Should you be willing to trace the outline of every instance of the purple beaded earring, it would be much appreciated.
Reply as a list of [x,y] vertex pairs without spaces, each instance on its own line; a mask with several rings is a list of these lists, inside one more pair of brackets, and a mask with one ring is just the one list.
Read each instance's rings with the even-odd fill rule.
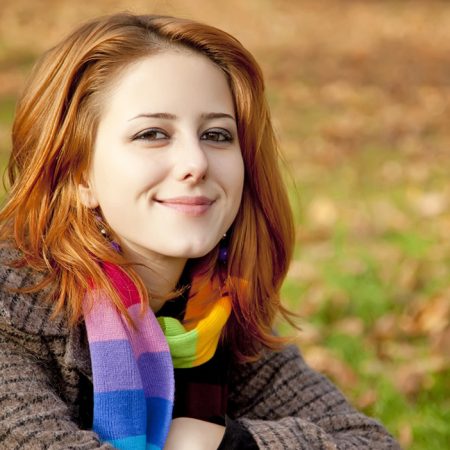
[[225,265],[227,264],[228,258],[228,242],[227,235],[225,232],[219,244],[219,254],[218,259],[220,263],[220,264]]
[[103,235],[105,239],[109,240],[110,244],[112,247],[116,252],[120,252],[121,250],[120,244],[110,238],[102,217],[97,210],[95,213],[95,218],[99,227],[101,235],[102,234]]

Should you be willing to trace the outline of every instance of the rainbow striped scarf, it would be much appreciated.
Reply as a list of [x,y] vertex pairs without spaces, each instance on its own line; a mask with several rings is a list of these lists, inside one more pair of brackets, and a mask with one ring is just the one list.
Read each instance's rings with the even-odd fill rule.
[[94,416],[93,429],[103,442],[107,442],[121,450],[163,450],[171,422],[174,397],[174,368],[185,368],[197,366],[211,359],[216,350],[222,330],[231,312],[231,302],[228,295],[218,295],[217,283],[212,282],[202,285],[194,278],[190,292],[183,324],[174,318],[162,317],[157,319],[149,307],[142,315],[140,301],[136,287],[129,277],[118,267],[105,262],[102,268],[117,290],[136,327],[131,327],[103,291],[93,289],[86,297],[83,307],[91,356],[94,391]]

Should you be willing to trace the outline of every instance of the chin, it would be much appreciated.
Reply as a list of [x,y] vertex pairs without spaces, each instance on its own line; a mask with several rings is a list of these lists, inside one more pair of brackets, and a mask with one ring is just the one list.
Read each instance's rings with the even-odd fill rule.
[[175,257],[192,259],[190,258],[199,258],[203,257],[212,251],[217,245],[220,240],[220,237],[216,239],[205,239],[205,236],[192,236],[191,239],[187,239],[183,242],[173,242],[172,247],[172,252],[167,254]]
[[206,247],[203,244],[203,246],[196,248],[192,248],[194,247],[189,248],[184,251],[179,252],[177,256],[183,258],[191,259],[204,257],[214,249],[215,245]]
[[206,250],[208,251],[204,251],[186,252],[184,255],[180,256],[189,259],[195,259],[203,257],[207,255],[211,250]]

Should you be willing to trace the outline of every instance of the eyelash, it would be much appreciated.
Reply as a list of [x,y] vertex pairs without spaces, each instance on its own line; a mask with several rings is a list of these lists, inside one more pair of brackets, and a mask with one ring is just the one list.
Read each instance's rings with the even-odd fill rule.
[[217,139],[210,139],[214,142],[230,142],[230,144],[233,140],[233,137],[231,133],[226,130],[217,128],[212,128],[212,129],[205,131],[200,138],[202,140],[209,140],[207,139],[203,139],[203,136],[208,135],[214,135],[219,138]]
[[[233,135],[228,131],[224,129],[218,128],[212,128],[202,133],[200,139],[205,141],[210,140],[214,142],[221,143],[229,142],[228,143],[233,142]],[[156,128],[151,128],[139,133],[132,138],[132,140],[141,140],[158,141],[169,138],[168,134],[164,131],[160,129]],[[210,138],[214,135],[217,138],[213,139],[209,139],[203,137],[208,134]],[[165,136],[162,138],[155,138],[159,134]]]
[[[161,138],[155,139],[154,136],[158,134],[158,133],[163,135],[164,136],[163,140],[167,138],[167,134],[163,130],[155,128],[151,128],[139,133],[132,138],[132,140],[162,140]],[[153,135],[153,138],[149,137]]]

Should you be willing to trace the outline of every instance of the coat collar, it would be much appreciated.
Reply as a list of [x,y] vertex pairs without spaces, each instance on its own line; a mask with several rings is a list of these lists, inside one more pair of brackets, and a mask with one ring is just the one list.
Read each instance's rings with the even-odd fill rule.
[[89,346],[84,322],[70,329],[67,336],[64,360],[66,367],[76,369],[82,373],[92,381],[92,371]]
[[43,289],[33,293],[17,292],[17,290],[35,285],[42,279],[42,275],[27,267],[17,268],[12,267],[8,264],[19,256],[18,251],[3,247],[0,250],[0,319],[20,332],[48,339],[62,339],[65,343],[64,365],[68,368],[77,369],[88,377],[92,376],[89,348],[84,322],[69,328],[67,319],[62,315],[52,317],[53,309],[52,305],[48,300],[51,293],[50,289]]
[[19,330],[33,335],[48,336],[64,336],[68,334],[67,320],[61,315],[52,318],[53,309],[52,305],[48,300],[51,293],[50,289],[43,289],[36,292],[24,292],[19,290],[36,285],[42,279],[42,275],[37,273],[31,269],[26,267],[20,268],[13,268],[0,261],[0,317],[9,324]]

